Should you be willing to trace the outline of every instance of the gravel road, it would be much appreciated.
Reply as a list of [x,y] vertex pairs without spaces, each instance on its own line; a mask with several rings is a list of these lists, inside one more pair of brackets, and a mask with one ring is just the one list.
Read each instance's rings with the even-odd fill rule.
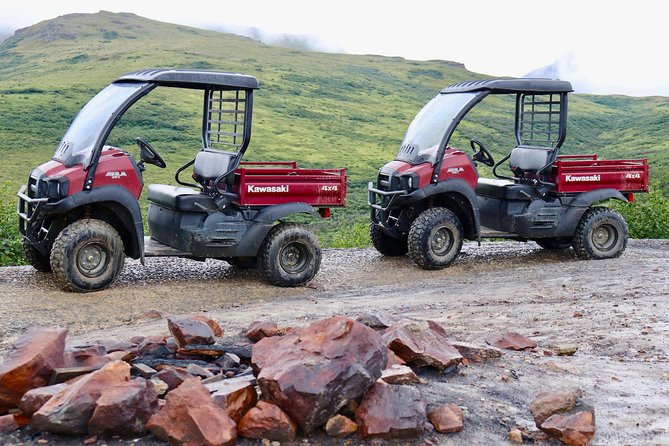
[[[483,345],[487,335],[514,330],[539,342],[536,352],[509,352],[494,362],[461,367],[457,373],[444,375],[425,370],[420,373],[428,383],[420,387],[429,404],[454,402],[465,409],[465,430],[452,436],[426,433],[418,444],[424,444],[424,439],[436,438],[439,444],[503,444],[511,427],[534,428],[528,405],[537,392],[579,387],[595,408],[597,432],[592,444],[669,444],[669,240],[632,240],[622,258],[603,261],[576,261],[573,251],[545,252],[533,243],[493,242],[465,244],[462,254],[449,269],[427,272],[414,266],[407,258],[384,258],[372,249],[325,250],[321,270],[309,287],[288,290],[265,285],[255,271],[238,270],[218,261],[201,262],[167,258],[148,259],[146,266],[128,260],[119,281],[110,289],[90,294],[66,293],[56,289],[49,276],[27,267],[0,268],[0,357],[6,353],[14,339],[31,325],[58,325],[68,327],[70,344],[105,337],[126,339],[137,334],[162,334],[168,332],[164,319],[148,319],[145,314],[153,309],[165,315],[204,313],[220,322],[227,332],[236,335],[255,319],[271,319],[282,325],[302,325],[334,314],[353,315],[373,311],[439,321],[453,339]],[[556,347],[573,344],[579,348],[574,356],[549,356]],[[518,377],[504,382],[502,374]],[[61,441],[53,437],[50,445]]]

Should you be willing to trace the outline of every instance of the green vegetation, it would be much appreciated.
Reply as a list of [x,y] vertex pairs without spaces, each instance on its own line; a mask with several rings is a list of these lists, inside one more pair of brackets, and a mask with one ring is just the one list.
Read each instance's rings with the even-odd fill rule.
[[16,210],[16,192],[10,182],[0,183],[0,266],[24,264],[25,262],[20,236],[18,229]]
[[611,206],[623,214],[628,224],[631,237],[636,238],[665,239],[669,239],[669,199],[658,186],[656,181],[651,187],[650,193],[636,195],[633,203],[612,202]]
[[[327,54],[269,46],[248,38],[148,20],[130,13],[70,14],[26,28],[0,44],[0,183],[12,182],[8,195],[3,195],[2,220],[15,227],[15,190],[26,181],[31,169],[48,160],[77,111],[99,90],[125,72],[150,67],[201,68],[253,74],[262,84],[255,97],[253,138],[247,155],[249,160],[298,160],[301,166],[346,167],[349,178],[348,207],[333,211],[333,220],[319,223],[319,233],[325,246],[361,246],[368,245],[366,183],[375,178],[378,168],[395,156],[405,131],[416,112],[444,86],[457,81],[483,77],[454,62],[434,60],[422,62],[370,55]],[[648,158],[659,198],[669,191],[669,140],[666,129],[669,122],[669,98],[632,98],[620,96],[572,95],[565,153],[598,153],[601,158]],[[178,95],[159,95],[157,91],[143,99],[122,120],[108,142],[137,154],[134,138],[140,136],[151,142],[167,161],[168,169],[160,170],[150,165],[145,175],[145,183],[172,183],[175,169],[192,158],[200,146],[200,97],[186,90]],[[469,150],[468,139],[475,136],[486,144],[498,160],[513,147],[513,98],[495,97],[485,101],[459,129],[452,145]],[[645,201],[641,195],[631,209]]]

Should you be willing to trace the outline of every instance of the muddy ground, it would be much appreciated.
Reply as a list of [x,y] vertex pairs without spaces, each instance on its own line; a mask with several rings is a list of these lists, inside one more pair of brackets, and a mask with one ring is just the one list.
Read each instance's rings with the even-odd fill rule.
[[[460,433],[444,435],[426,432],[415,445],[434,438],[438,444],[505,444],[508,431],[515,426],[534,428],[528,405],[538,392],[579,387],[596,411],[596,435],[591,444],[605,445],[669,444],[669,241],[631,241],[622,258],[605,261],[577,261],[572,251],[545,252],[532,243],[502,243],[466,244],[461,255],[451,267],[440,271],[423,271],[412,265],[407,258],[384,258],[372,249],[325,250],[321,270],[309,288],[285,289],[265,285],[256,272],[237,270],[220,261],[199,262],[177,259],[148,259],[146,267],[129,260],[119,281],[109,290],[88,294],[63,293],[55,288],[48,274],[37,273],[29,267],[0,268],[0,358],[6,354],[13,340],[31,325],[60,325],[69,328],[68,344],[107,337],[126,339],[137,334],[167,334],[166,320],[145,318],[150,309],[166,315],[204,313],[220,322],[230,336],[237,336],[252,320],[271,319],[282,325],[302,325],[334,314],[349,315],[376,311],[442,322],[453,339],[484,345],[486,335],[512,330],[533,338],[540,344],[536,352],[507,352],[503,358],[484,364],[471,364],[447,375],[424,370],[419,373],[428,383],[419,386],[430,406],[453,401],[465,410],[465,427]],[[24,431],[20,436],[0,438],[0,443],[21,441],[31,445],[39,438],[47,438],[50,444],[81,444],[82,439],[66,439],[53,436],[35,437]],[[568,345],[579,347],[574,357],[549,355],[556,347]],[[149,437],[133,441],[115,439],[97,444],[156,444]],[[312,444],[345,444],[319,435],[308,440]],[[296,443],[307,444],[301,436]],[[363,443],[356,438],[348,444]],[[503,375],[512,376],[506,383]]]

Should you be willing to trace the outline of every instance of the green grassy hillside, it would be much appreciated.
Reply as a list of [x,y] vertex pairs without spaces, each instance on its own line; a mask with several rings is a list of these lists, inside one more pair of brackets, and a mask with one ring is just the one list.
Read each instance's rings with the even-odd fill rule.
[[[350,176],[349,209],[335,213],[336,219],[356,217],[363,225],[366,218],[366,181],[373,180],[379,167],[393,158],[409,122],[422,105],[446,85],[457,81],[487,76],[467,71],[463,65],[446,61],[415,61],[381,56],[329,54],[272,47],[244,37],[154,21],[131,14],[103,12],[95,14],[71,14],[21,29],[0,45],[0,185],[9,182],[9,189],[18,189],[32,168],[49,159],[76,112],[90,97],[121,74],[141,68],[158,67],[214,69],[256,75],[262,86],[256,96],[253,136],[247,158],[254,160],[297,160],[305,166],[346,167]],[[601,157],[649,157],[653,175],[662,187],[669,189],[669,134],[669,98],[643,98],[573,95],[570,104],[570,120],[565,152],[599,153]],[[151,94],[126,115],[110,141],[136,154],[133,137],[141,136],[151,142],[166,159],[169,167],[161,172],[149,165],[146,182],[171,182],[175,169],[193,157],[200,146],[200,98],[186,93],[176,97]],[[470,124],[461,128],[460,137],[477,137],[488,144],[497,158],[505,155],[513,144],[512,102],[500,99],[480,108]]]

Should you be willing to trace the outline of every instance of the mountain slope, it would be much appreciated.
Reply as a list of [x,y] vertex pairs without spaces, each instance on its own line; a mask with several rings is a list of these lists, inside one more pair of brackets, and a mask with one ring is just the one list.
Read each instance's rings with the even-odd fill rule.
[[[32,168],[48,159],[79,108],[100,89],[125,72],[148,67],[201,68],[255,74],[262,86],[255,99],[254,130],[248,159],[297,160],[302,164],[347,168],[351,179],[350,207],[359,213],[366,209],[365,183],[374,179],[377,168],[393,158],[409,122],[422,105],[446,85],[453,82],[486,76],[467,71],[463,65],[446,61],[421,62],[380,56],[329,54],[272,47],[245,37],[154,21],[131,14],[103,12],[92,14],[69,14],[20,30],[0,45],[0,155],[4,161],[0,179],[22,183]],[[566,152],[599,153],[601,157],[650,157],[654,176],[667,185],[669,141],[666,129],[669,122],[669,99],[572,95]],[[169,167],[163,171],[148,168],[147,181],[170,182],[176,168],[193,157],[199,147],[200,98],[187,93],[176,99],[153,94],[118,127],[114,141],[135,154],[134,137],[143,135],[165,156]],[[512,101],[497,98],[475,112],[472,123],[462,126],[457,142],[468,151],[467,139],[474,136],[489,144],[496,157],[502,157],[513,145]]]

